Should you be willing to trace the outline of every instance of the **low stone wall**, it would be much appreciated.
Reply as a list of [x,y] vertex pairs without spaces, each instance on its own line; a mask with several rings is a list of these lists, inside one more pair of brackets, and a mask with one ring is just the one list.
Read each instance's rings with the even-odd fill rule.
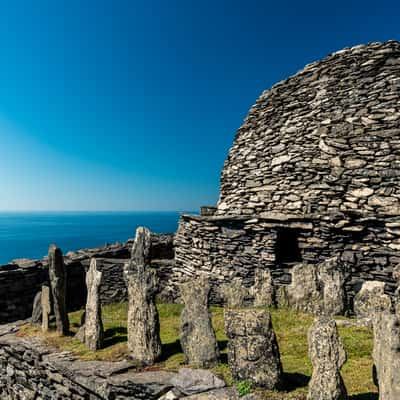
[[0,330],[0,399],[5,400],[20,400],[35,399],[52,400],[59,399],[90,400],[101,399],[108,400],[139,399],[156,400],[173,387],[170,380],[177,374],[168,372],[146,372],[142,373],[126,372],[133,366],[128,362],[85,362],[75,360],[70,354],[57,352],[55,349],[47,347],[38,338],[30,338],[22,339],[13,334],[18,328],[10,326],[2,326]]
[[[290,271],[293,265],[303,262],[313,264],[317,264],[330,257],[338,256],[342,264],[337,268],[343,268],[346,277],[345,288],[347,298],[346,301],[351,311],[353,298],[365,281],[376,280],[385,282],[387,293],[393,293],[397,285],[392,276],[393,267],[400,263],[398,252],[388,247],[382,227],[377,222],[356,214],[352,216],[352,224],[359,226],[359,231],[348,230],[338,227],[332,228],[333,215],[326,224],[325,217],[314,215],[292,215],[272,213],[265,213],[258,216],[207,216],[183,215],[175,239],[176,265],[174,273],[181,281],[203,273],[208,274],[213,285],[212,302],[221,303],[221,295],[219,289],[223,283],[230,283],[234,277],[240,277],[246,287],[254,285],[254,272],[256,268],[270,268],[275,284],[282,285],[291,283]],[[288,254],[293,251],[290,241],[283,238],[283,243],[278,244],[282,232],[291,232],[295,237],[298,254]],[[288,261],[292,256],[294,260]]]
[[[64,258],[67,272],[67,303],[70,311],[82,308],[86,301],[86,291],[85,276],[91,257],[98,258],[100,267],[103,272],[103,282],[101,290],[101,298],[103,305],[126,300],[127,296],[125,284],[123,277],[123,264],[129,260],[133,239],[123,243],[119,243],[99,248],[82,250],[67,253]],[[41,260],[16,260],[5,266],[0,266],[0,323],[5,323],[25,319],[31,316],[34,297],[44,283],[48,282],[47,261],[47,256]],[[174,263],[173,235],[160,235],[152,234],[152,250],[153,266],[158,270],[161,283],[162,293],[171,293],[175,290],[170,289],[169,278],[172,274]]]

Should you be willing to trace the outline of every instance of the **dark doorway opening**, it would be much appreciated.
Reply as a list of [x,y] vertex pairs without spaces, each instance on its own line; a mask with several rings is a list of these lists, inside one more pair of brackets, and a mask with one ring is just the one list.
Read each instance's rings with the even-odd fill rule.
[[278,264],[287,263],[294,263],[302,261],[301,252],[299,247],[298,236],[298,231],[291,229],[282,229],[277,232],[277,238],[275,248],[276,261]]

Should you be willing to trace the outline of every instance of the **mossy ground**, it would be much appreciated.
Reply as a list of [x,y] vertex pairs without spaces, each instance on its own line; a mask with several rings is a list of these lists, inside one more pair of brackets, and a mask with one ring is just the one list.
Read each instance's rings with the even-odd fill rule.
[[[264,392],[263,397],[267,400],[304,400],[307,392],[307,384],[312,371],[311,364],[307,355],[307,331],[313,320],[311,316],[284,309],[271,309],[274,328],[277,335],[286,382],[287,392]],[[342,371],[344,380],[351,400],[372,400],[377,399],[375,387],[372,380],[372,331],[366,328],[358,327],[347,327],[338,329],[347,351],[348,359]],[[116,360],[124,358],[127,353],[127,332],[126,328],[127,304],[122,303],[103,307],[103,318],[105,333],[105,348],[97,352],[88,351],[84,345],[72,337],[60,337],[53,333],[46,334],[45,338],[48,343],[63,350],[70,350],[78,357],[85,360]],[[179,342],[179,323],[182,306],[171,304],[158,304],[160,318],[161,332],[161,338],[163,345],[163,359],[154,367],[175,370],[184,365],[184,359]],[[224,378],[228,384],[234,384],[227,365],[226,354],[227,339],[224,330],[223,308],[213,307],[212,312],[213,325],[217,336],[222,356],[221,364],[213,370]],[[75,312],[70,314],[71,328],[73,332],[78,329],[82,312]],[[19,334],[24,335],[42,335],[40,329],[26,325]]]

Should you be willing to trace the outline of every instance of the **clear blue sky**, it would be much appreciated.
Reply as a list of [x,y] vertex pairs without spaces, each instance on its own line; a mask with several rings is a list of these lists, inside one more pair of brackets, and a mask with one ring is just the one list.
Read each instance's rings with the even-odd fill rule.
[[204,204],[215,204],[218,198],[219,174],[235,133],[250,107],[262,91],[299,70],[306,64],[344,47],[369,42],[400,38],[400,7],[398,1],[235,1],[183,1],[126,1],[80,0],[24,1],[0,1],[0,190],[0,210],[193,210]]

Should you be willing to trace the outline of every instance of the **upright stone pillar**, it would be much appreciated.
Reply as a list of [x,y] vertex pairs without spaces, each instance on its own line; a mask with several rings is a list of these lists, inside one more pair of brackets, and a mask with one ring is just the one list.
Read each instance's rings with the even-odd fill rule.
[[268,268],[264,269],[258,268],[255,271],[255,283],[252,289],[254,297],[254,306],[258,307],[263,306],[269,307],[275,305],[275,301],[274,288],[271,272]]
[[306,264],[297,264],[291,269],[292,281],[291,283],[287,288],[289,306],[299,311],[315,314],[319,314],[323,308],[323,296],[320,289],[320,285],[318,277],[318,271],[316,265]]
[[338,257],[333,257],[328,259],[327,259],[318,265],[318,269],[319,279],[322,291],[323,299],[323,310],[326,315],[342,315],[345,309],[345,277],[342,264],[340,262]]
[[60,335],[66,335],[69,331],[69,322],[66,304],[66,272],[63,257],[61,250],[52,244],[49,249],[48,257],[50,285],[51,287],[54,306],[54,311],[56,319],[56,328]]
[[380,313],[386,311],[390,311],[391,307],[391,299],[388,295],[384,293],[385,286],[385,282],[375,281],[368,281],[363,283],[360,291],[356,295],[354,299],[354,311],[357,317],[371,320],[371,324],[373,318],[375,314]]
[[51,301],[50,290],[49,286],[44,285],[42,287],[41,294],[41,298],[42,320],[42,330],[44,333],[48,332],[49,328],[49,318],[51,311]]
[[227,309],[225,312],[225,321],[226,333],[229,339],[228,348],[228,362],[234,379],[239,380],[247,380],[251,382],[256,386],[271,390],[279,388],[282,380],[282,368],[279,350],[275,334],[273,328],[270,314],[267,310],[261,309],[251,309],[239,310]]
[[102,277],[102,272],[97,269],[97,260],[93,257],[90,262],[90,266],[86,275],[87,297],[85,316],[85,322],[84,331],[85,343],[89,349],[94,351],[99,349],[102,347],[104,336],[104,332],[101,313],[100,292],[100,288]]
[[155,271],[150,268],[151,235],[148,229],[139,227],[136,232],[135,242],[133,246],[131,259],[125,270],[128,287],[128,297],[129,301],[128,310],[128,348],[132,359],[140,365],[151,365],[161,356],[161,342],[159,334],[159,318],[155,302],[155,297],[158,287],[158,279]]
[[395,400],[400,399],[400,320],[399,316],[387,312],[377,313],[374,317],[374,348],[373,352],[374,368],[373,372],[375,383],[379,389],[379,400]]
[[181,314],[180,337],[182,348],[186,358],[186,362],[194,366],[202,368],[208,368],[214,366],[218,363],[219,353],[216,337],[212,325],[210,313],[208,307],[208,303],[210,288],[209,282],[207,277],[203,275],[195,279],[181,285],[181,294],[185,307]]
[[242,280],[239,278],[234,278],[230,284],[224,284],[222,287],[223,296],[225,305],[230,308],[234,308],[243,307],[245,303],[245,298],[248,297],[249,291],[243,284]]
[[313,366],[313,371],[311,380],[309,384],[309,390],[307,400],[343,400],[347,399],[347,393],[340,373],[340,369],[346,361],[346,353],[343,345],[340,339],[335,321],[324,317],[315,320],[315,321],[309,330],[308,335],[309,356]]
[[393,299],[394,299],[394,304],[395,312],[399,317],[400,315],[400,265],[398,265],[393,269],[393,273],[392,275],[395,280],[396,280],[397,286]]
[[42,294],[40,290],[35,296],[33,303],[31,321],[32,324],[37,325],[41,325],[42,317],[42,306],[41,304]]

